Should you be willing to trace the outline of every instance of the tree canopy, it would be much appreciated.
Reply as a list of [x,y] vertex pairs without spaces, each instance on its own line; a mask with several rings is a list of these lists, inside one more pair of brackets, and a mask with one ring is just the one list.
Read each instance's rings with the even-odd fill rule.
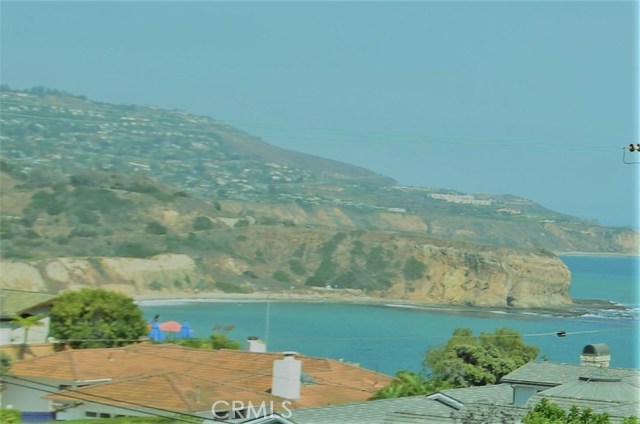
[[426,378],[423,373],[419,373],[403,370],[397,372],[391,383],[376,393],[370,398],[371,400],[404,397],[433,393],[442,389],[451,388],[450,384]]
[[121,346],[135,342],[142,336],[147,334],[148,330],[141,311],[131,298],[125,295],[100,289],[86,289],[64,293],[57,298],[51,310],[50,335],[66,343],[74,348],[89,348]]
[[[556,404],[547,400],[546,398],[542,398],[533,408],[528,411],[523,420],[523,424],[610,424],[611,421],[607,413],[595,413],[589,408],[581,409],[573,405],[568,412]],[[632,421],[628,421],[631,417],[624,420],[631,423]]]
[[443,345],[431,348],[427,351],[422,372],[399,371],[390,384],[375,394],[371,399],[381,399],[433,393],[443,389],[485,385],[496,383],[503,376],[537,357],[539,348],[524,343],[521,334],[511,329],[498,329],[493,333],[481,333],[480,337],[475,337],[470,329],[455,329],[449,340]]
[[238,350],[241,348],[241,344],[236,340],[231,339],[228,334],[230,332],[234,329],[234,325],[230,324],[223,327],[218,325],[213,326],[213,332],[208,339],[195,339],[191,338],[170,340],[166,342],[186,347],[217,350],[218,349],[229,349]]
[[423,365],[430,368],[432,378],[446,382],[455,387],[481,386],[496,383],[505,375],[537,357],[539,349],[535,346],[525,344],[520,333],[506,328],[498,329],[493,333],[481,333],[480,337],[475,337],[470,329],[455,329],[451,338],[444,345],[431,348],[427,352]]

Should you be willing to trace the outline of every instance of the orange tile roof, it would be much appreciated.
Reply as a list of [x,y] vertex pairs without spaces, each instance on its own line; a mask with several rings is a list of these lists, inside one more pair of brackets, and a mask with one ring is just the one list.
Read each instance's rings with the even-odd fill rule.
[[[275,400],[279,404],[283,399],[270,395],[272,380],[273,361],[284,357],[279,353],[260,353],[232,350],[208,350],[187,348],[171,345],[138,344],[121,348],[73,350],[17,362],[12,367],[12,372],[19,377],[55,378],[71,381],[81,381],[111,378],[113,382],[81,388],[74,392],[72,396],[103,403],[120,404],[129,402],[182,412],[199,412],[203,403],[209,409],[214,401],[227,399],[257,402]],[[301,389],[301,397],[293,402],[293,408],[311,407],[363,401],[390,382],[392,377],[334,360],[297,355],[297,359],[302,360],[302,370],[306,377]],[[199,393],[194,392],[196,386],[200,386]],[[61,394],[48,397],[58,398]],[[103,396],[102,402],[96,396]]]
[[156,375],[140,377],[108,383],[94,385],[71,391],[67,390],[56,394],[48,395],[47,398],[57,400],[82,400],[130,408],[137,408],[142,407],[179,412],[201,412],[210,410],[215,401],[224,401],[230,405],[234,400],[238,400],[256,405],[263,401],[279,405],[283,400],[267,393],[256,392],[248,388],[238,387],[228,384],[216,383],[189,375],[174,373],[164,373]]

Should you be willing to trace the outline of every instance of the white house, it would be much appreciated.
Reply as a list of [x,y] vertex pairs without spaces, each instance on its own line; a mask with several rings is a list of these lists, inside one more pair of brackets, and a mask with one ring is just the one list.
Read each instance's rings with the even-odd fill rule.
[[43,343],[47,341],[49,330],[49,314],[55,295],[51,294],[7,289],[0,289],[0,345],[15,344],[20,344],[24,343],[25,329],[14,322],[15,317],[20,317],[24,318],[40,314],[42,317],[39,321],[40,324],[32,327],[28,330],[28,343]]

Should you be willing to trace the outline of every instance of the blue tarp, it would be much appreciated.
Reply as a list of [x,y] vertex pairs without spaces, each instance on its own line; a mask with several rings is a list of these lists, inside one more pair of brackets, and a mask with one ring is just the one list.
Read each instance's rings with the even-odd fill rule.
[[178,333],[178,337],[181,338],[185,339],[192,338],[193,334],[193,330],[191,330],[189,323],[185,321],[182,325],[180,332]]
[[151,328],[149,335],[150,339],[156,342],[160,342],[164,340],[164,333],[160,330],[159,325],[157,322],[153,322]]

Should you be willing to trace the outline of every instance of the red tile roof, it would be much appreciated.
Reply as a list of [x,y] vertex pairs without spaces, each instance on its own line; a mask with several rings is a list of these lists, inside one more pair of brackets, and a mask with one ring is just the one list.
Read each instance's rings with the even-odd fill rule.
[[[12,367],[12,373],[23,378],[53,378],[71,381],[82,381],[112,378],[112,382],[78,389],[72,396],[97,402],[122,405],[128,402],[183,412],[198,412],[209,409],[214,401],[227,399],[257,402],[274,400],[278,406],[283,399],[271,395],[273,361],[284,357],[279,353],[260,353],[232,350],[213,350],[193,349],[170,345],[139,344],[122,348],[74,350],[61,352],[48,356],[16,362]],[[306,381],[301,388],[301,397],[293,402],[293,408],[310,407],[363,401],[391,381],[391,377],[335,360],[298,355]],[[49,396],[59,399],[62,394]]]

